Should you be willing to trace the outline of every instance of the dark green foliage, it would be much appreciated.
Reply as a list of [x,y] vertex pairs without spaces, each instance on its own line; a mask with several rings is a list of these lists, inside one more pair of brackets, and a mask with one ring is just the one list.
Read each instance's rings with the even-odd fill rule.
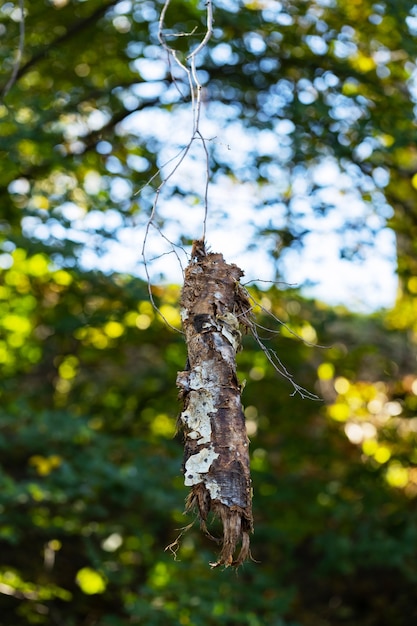
[[[247,246],[271,245],[278,269],[284,250],[300,245],[307,231],[300,223],[296,180],[305,179],[305,195],[320,218],[333,206],[310,171],[323,158],[332,157],[368,206],[370,214],[343,227],[361,237],[341,253],[357,258],[385,219],[397,235],[401,292],[394,310],[365,317],[304,300],[294,291],[252,291],[255,297],[288,327],[259,312],[258,322],[281,333],[260,332],[298,383],[322,397],[318,403],[291,396],[292,386],[274,372],[252,337],[246,337],[239,362],[251,447],[255,516],[254,561],[236,572],[209,570],[217,546],[202,537],[196,525],[184,535],[176,559],[164,549],[192,519],[183,516],[182,439],[175,429],[179,406],[174,381],[186,358],[183,337],[167,327],[150,306],[146,285],[136,278],[86,271],[82,255],[87,247],[103,255],[123,228],[145,223],[155,192],[149,187],[137,193],[161,165],[166,138],[139,135],[120,123],[148,110],[171,116],[190,105],[187,85],[176,79],[185,97],[175,89],[167,66],[161,70],[156,27],[161,4],[151,1],[35,0],[25,3],[25,43],[19,68],[15,65],[19,43],[18,3],[4,2],[0,8],[0,91],[7,87],[0,108],[0,626],[126,626],[130,624],[212,626],[408,626],[416,621],[417,380],[415,375],[417,196],[414,99],[416,13],[413,1],[215,2],[215,31],[210,45],[199,58],[207,118],[241,123],[255,139],[272,130],[281,140],[277,154],[260,154],[255,147],[243,164],[226,157],[220,143],[209,147],[213,182],[226,173],[236,181],[273,185],[273,193],[256,206],[277,206],[277,218]],[[204,6],[178,0],[169,7],[165,27],[172,33],[197,31],[190,37],[171,38],[183,59],[204,31]],[[154,288],[153,296],[171,324],[178,325],[179,287]],[[95,211],[116,220],[117,225],[82,221]],[[191,206],[195,197],[179,183],[173,191]],[[290,331],[327,347],[305,345]],[[121,179],[127,186],[123,195],[113,191]],[[195,233],[182,232],[182,241],[188,244]],[[16,81],[7,88],[15,66]]]
[[[20,266],[37,298],[31,313],[38,350],[36,364],[21,355],[2,380],[1,441],[1,624],[131,624],[202,624],[308,626],[335,624],[402,626],[404,613],[414,614],[413,588],[417,576],[414,492],[393,486],[386,479],[387,463],[378,463],[347,440],[342,423],[329,417],[324,403],[290,397],[290,385],[277,377],[249,336],[240,359],[241,375],[249,378],[243,395],[250,429],[256,529],[253,541],[254,562],[237,571],[213,572],[208,565],[216,548],[194,528],[184,535],[176,560],[164,548],[189,521],[181,512],[186,490],[181,480],[181,436],[174,436],[178,405],[174,383],[177,369],[182,369],[186,351],[181,336],[167,329],[153,314],[140,281],[73,272],[64,276],[61,270],[30,277],[27,258]],[[332,408],[338,404],[332,381],[349,378],[352,393],[361,389],[355,373],[372,357],[372,379],[367,382],[371,395],[376,386],[393,382],[384,372],[389,355],[384,356],[384,343],[391,342],[404,369],[398,370],[393,397],[406,385],[408,347],[397,332],[385,330],[382,316],[373,319],[371,345],[366,342],[368,320],[322,308],[274,290],[256,295],[301,334],[316,328],[328,349],[307,347],[284,330],[270,341],[300,383],[314,390],[319,370],[320,392]],[[388,421],[378,439],[386,440],[404,468],[412,462],[415,439],[392,430]],[[167,289],[159,292],[159,303],[170,307],[179,290]],[[9,287],[9,308],[20,297]],[[264,316],[258,320],[264,325],[273,321]],[[326,368],[336,368],[329,380]],[[68,284],[57,289],[57,279]],[[12,269],[3,275],[8,283]],[[404,399],[415,397],[403,391]],[[54,307],[48,304],[54,293]]]

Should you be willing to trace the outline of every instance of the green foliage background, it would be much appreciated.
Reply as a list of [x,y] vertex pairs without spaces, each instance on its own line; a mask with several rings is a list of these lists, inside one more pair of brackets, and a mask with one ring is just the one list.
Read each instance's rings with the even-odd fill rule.
[[[182,336],[156,317],[143,282],[134,277],[88,271],[78,261],[85,244],[102,250],[115,234],[103,228],[89,232],[89,241],[77,238],[71,219],[62,208],[68,201],[89,212],[117,212],[125,227],[147,213],[149,201],[133,193],[157,169],[159,145],[123,131],[120,121],[151,106],[171,113],[185,105],[172,87],[169,71],[162,80],[164,95],[137,96],[137,86],[146,82],[132,60],[157,58],[155,32],[160,6],[152,2],[34,1],[25,7],[26,42],[16,81],[0,105],[0,227],[2,271],[0,285],[0,626],[38,624],[76,626],[172,625],[289,626],[407,626],[416,620],[417,494],[416,257],[416,174],[413,74],[415,70],[415,10],[412,2],[283,2],[279,21],[269,3],[216,3],[215,46],[225,42],[231,49],[229,62],[219,63],[209,50],[202,62],[212,99],[251,129],[272,128],[277,117],[292,120],[291,151],[279,164],[289,173],[289,189],[277,193],[289,211],[285,229],[270,228],[278,251],[302,241],[292,203],[291,177],[331,154],[352,176],[364,200],[379,217],[386,215],[397,236],[401,287],[395,308],[365,316],[303,299],[296,291],[252,291],[263,308],[256,311],[260,324],[280,330],[280,334],[263,332],[297,382],[321,395],[320,403],[291,396],[291,384],[277,376],[253,340],[247,336],[239,365],[251,442],[255,527],[252,562],[237,572],[209,570],[216,546],[201,536],[196,525],[184,535],[176,559],[164,549],[190,520],[182,512],[186,493],[181,474],[181,436],[177,434],[176,372],[184,367],[186,355]],[[18,5],[8,1],[0,8],[2,85],[8,84],[20,38]],[[245,171],[234,171],[214,153],[212,177],[222,174],[271,183],[271,159],[255,154]],[[168,17],[173,31],[191,32],[204,13],[197,3],[177,1]],[[179,286],[154,287],[153,295],[167,319],[178,327]],[[112,197],[112,183],[121,177],[133,186],[130,199]],[[102,178],[100,192],[91,193],[85,179],[93,171]],[[327,211],[313,185],[310,198],[319,215]],[[92,122],[94,110],[106,115],[101,128]],[[315,86],[315,100],[294,96]],[[325,41],[328,53],[319,55],[317,45],[316,36]],[[354,151],[364,141],[373,144],[370,152]],[[260,55],[256,38],[261,37],[267,46]],[[387,175],[385,184],[378,183],[381,167]],[[285,323],[277,327],[267,310]]]

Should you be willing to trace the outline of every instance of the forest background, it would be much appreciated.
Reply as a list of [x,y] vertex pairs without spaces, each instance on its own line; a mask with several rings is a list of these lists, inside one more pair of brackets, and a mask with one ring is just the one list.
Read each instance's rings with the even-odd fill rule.
[[[416,363],[417,297],[417,169],[415,103],[417,5],[407,0],[297,0],[240,2],[215,0],[213,39],[198,57],[199,77],[204,88],[204,116],[223,133],[206,141],[214,201],[207,224],[218,224],[249,253],[266,250],[274,280],[286,281],[286,260],[304,245],[326,217],[336,215],[341,257],[360,263],[385,227],[395,234],[399,288],[394,306],[365,315],[306,298],[302,289],[256,283],[249,289],[261,305],[256,311],[260,323],[280,332],[263,332],[297,383],[320,395],[321,402],[293,396],[290,382],[278,376],[250,336],[239,356],[239,377],[247,380],[243,398],[251,447],[255,526],[252,547],[255,560],[237,571],[212,571],[208,564],[217,548],[194,528],[184,536],[176,560],[164,548],[192,518],[183,515],[182,441],[175,428],[179,409],[175,379],[187,359],[183,338],[179,332],[179,285],[156,280],[164,268],[187,258],[192,237],[199,237],[204,211],[205,153],[196,141],[184,164],[185,173],[164,184],[149,237],[149,269],[153,279],[152,296],[171,327],[154,312],[143,275],[142,242],[157,190],[167,172],[162,165],[184,147],[173,131],[187,126],[191,104],[187,80],[168,62],[157,36],[162,4],[151,0],[36,0],[3,3],[0,9],[1,102],[0,107],[0,467],[0,626],[39,624],[75,626],[150,625],[407,626],[416,620],[417,544],[417,386]],[[163,30],[183,61],[205,34],[205,4],[172,0]],[[255,198],[248,219],[250,238],[228,226],[238,188]],[[136,241],[136,272],[115,272],[120,249]],[[240,149],[229,150],[227,132],[232,127],[245,139]],[[329,185],[322,163],[337,172],[338,185]],[[237,262],[230,248],[220,250],[229,262]],[[339,210],[346,198],[354,213]],[[168,119],[170,133],[158,133]]]

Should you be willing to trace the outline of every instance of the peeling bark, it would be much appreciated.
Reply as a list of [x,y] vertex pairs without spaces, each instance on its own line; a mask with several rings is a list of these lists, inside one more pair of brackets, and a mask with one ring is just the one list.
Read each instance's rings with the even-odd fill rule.
[[[192,259],[186,270],[181,299],[181,313],[188,351],[187,371],[178,372],[177,381],[183,405],[180,421],[185,431],[184,475],[185,484],[191,488],[186,505],[187,510],[197,508],[202,529],[213,539],[207,528],[208,515],[210,511],[220,518],[223,526],[222,548],[218,561],[211,566],[237,566],[250,557],[249,536],[253,530],[251,482],[249,464],[248,440],[241,400],[241,390],[236,373],[236,353],[241,348],[239,324],[246,326],[251,306],[238,280],[244,273],[235,265],[226,263],[221,254],[205,253],[204,241],[195,241],[193,248]],[[235,557],[239,542],[241,551]]]

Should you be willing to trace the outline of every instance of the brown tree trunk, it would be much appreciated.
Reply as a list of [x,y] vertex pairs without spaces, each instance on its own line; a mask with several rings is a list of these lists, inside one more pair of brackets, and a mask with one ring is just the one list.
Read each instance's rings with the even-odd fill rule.
[[[181,313],[188,351],[188,370],[178,373],[177,382],[184,405],[180,418],[185,432],[184,476],[186,485],[192,487],[187,502],[187,510],[197,508],[203,530],[210,536],[207,527],[207,520],[210,510],[220,518],[223,526],[222,548],[218,561],[212,565],[238,566],[250,556],[249,535],[253,530],[251,482],[249,464],[248,440],[241,400],[241,390],[236,373],[236,354],[240,347],[241,334],[239,328],[249,318],[250,304],[238,280],[244,273],[235,265],[226,264],[221,254],[205,253],[204,241],[195,241],[193,247],[192,260],[186,269],[181,301]],[[241,551],[234,557],[238,543]]]

